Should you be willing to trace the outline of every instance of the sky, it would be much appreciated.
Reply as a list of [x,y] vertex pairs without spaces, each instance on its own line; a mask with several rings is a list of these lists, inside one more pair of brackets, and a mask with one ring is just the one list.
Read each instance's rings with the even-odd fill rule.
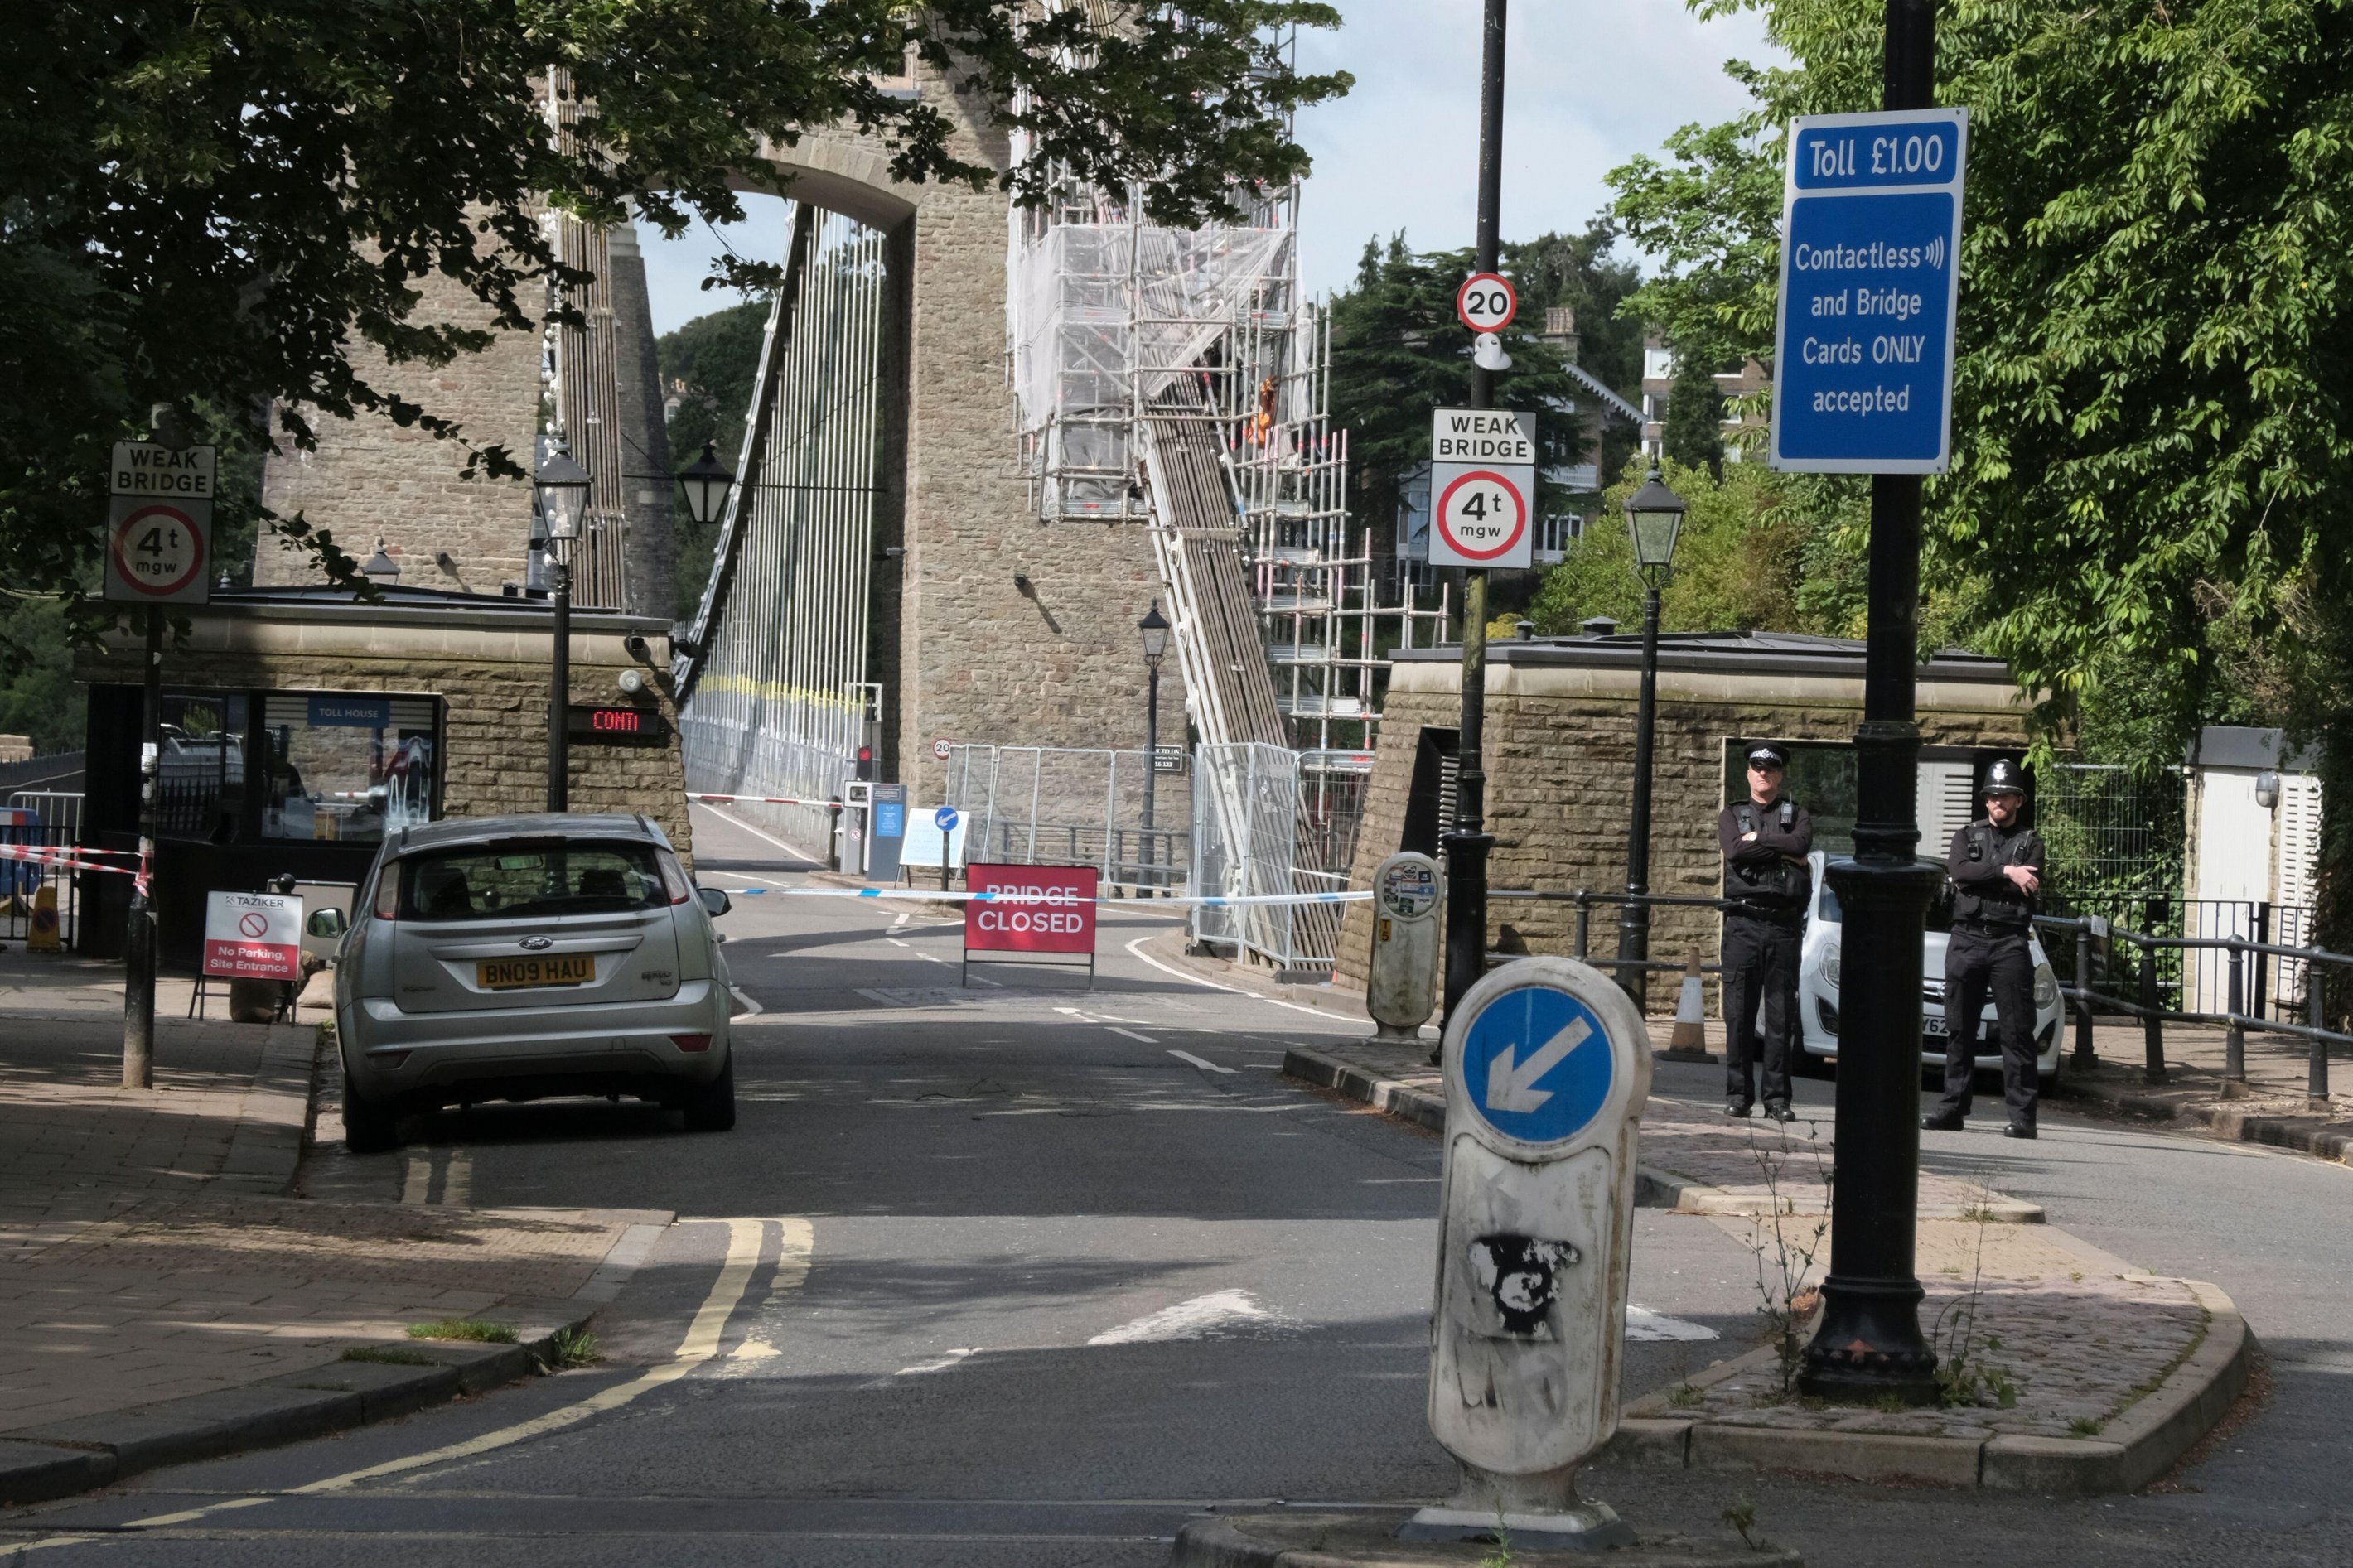
[[[1345,25],[1336,32],[1303,34],[1299,63],[1303,70],[1348,69],[1357,80],[1345,99],[1303,112],[1296,133],[1315,162],[1300,209],[1302,280],[1312,293],[1345,287],[1366,238],[1401,229],[1417,250],[1467,247],[1474,241],[1482,0],[1339,0]],[[1607,202],[1606,173],[1636,153],[1653,152],[1678,125],[1725,120],[1745,106],[1745,94],[1722,73],[1726,59],[1769,59],[1761,22],[1752,12],[1703,23],[1676,0],[1520,0],[1508,30],[1502,225],[1506,240],[1582,227]],[[723,236],[699,225],[675,243],[642,227],[656,332],[734,301],[735,296],[697,289],[723,242],[744,253],[780,256],[784,239],[783,202],[745,196],[748,220]]]

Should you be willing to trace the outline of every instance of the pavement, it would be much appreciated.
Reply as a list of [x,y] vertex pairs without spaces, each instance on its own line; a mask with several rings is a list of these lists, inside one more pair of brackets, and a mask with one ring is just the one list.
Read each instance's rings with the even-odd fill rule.
[[[610,1278],[598,1272],[626,1239],[668,1222],[667,1213],[575,1208],[470,1210],[435,1203],[430,1181],[414,1183],[418,1203],[328,1204],[295,1193],[322,1053],[317,1028],[157,1018],[153,1089],[121,1087],[121,980],[85,962],[13,953],[0,959],[0,1500],[26,1501],[205,1452],[312,1435],[520,1374],[556,1331],[583,1327]],[[413,1340],[408,1326],[453,1319],[494,1323],[512,1332],[512,1347]]]
[[2310,1046],[2295,1037],[2248,1032],[2243,1046],[2244,1081],[2232,1082],[2225,1079],[2226,1032],[2209,1026],[2168,1025],[2163,1031],[2164,1078],[2150,1081],[2142,1025],[2135,1022],[2097,1022],[2093,1034],[2096,1061],[2089,1069],[2072,1063],[2073,1023],[2068,1035],[2071,1058],[2063,1067],[2058,1097],[2094,1113],[2167,1123],[2181,1131],[2237,1142],[2263,1143],[2342,1163],[2353,1155],[2353,1069],[2340,1047],[2330,1063],[2326,1099],[2308,1095]]
[[[1786,1356],[1811,1332],[1802,1321],[1789,1337],[1630,1403],[1617,1454],[1628,1462],[1716,1468],[1776,1468],[1943,1484],[2090,1492],[2133,1489],[2162,1474],[2222,1417],[2245,1384],[2253,1342],[2235,1305],[2216,1285],[2154,1275],[2047,1225],[2043,1206],[2003,1193],[1984,1176],[1924,1170],[1919,1181],[1915,1262],[1926,1295],[1919,1313],[1943,1363],[1965,1369],[1941,1406],[1903,1411],[1857,1410],[1799,1397]],[[1804,1321],[1829,1263],[1828,1218],[1836,1160],[1834,1121],[1815,1108],[1790,1124],[1725,1118],[1716,1104],[1654,1089],[1641,1129],[1639,1202],[1722,1221],[1755,1258],[1765,1300]],[[1433,1039],[1398,1044],[1366,1038],[1287,1052],[1285,1072],[1435,1130],[1444,1125],[1444,1084],[1428,1058]],[[1654,1049],[1668,1047],[1672,1021],[1652,1023]]]
[[[740,997],[738,1128],[691,1135],[658,1109],[591,1100],[492,1107],[413,1120],[400,1153],[353,1157],[314,1143],[300,1174],[311,1202],[524,1208],[647,1206],[678,1213],[595,1323],[607,1360],[335,1435],[153,1470],[93,1494],[0,1513],[0,1549],[121,1568],[256,1563],[496,1568],[524,1562],[946,1568],[1160,1568],[1194,1524],[1377,1505],[1397,1510],[1451,1491],[1455,1473],[1426,1427],[1429,1289],[1441,1144],[1426,1129],[1282,1075],[1287,1053],[1343,1046],[1370,1030],[1302,992],[1172,965],[1160,953],[1174,922],[1133,908],[1106,912],[1098,979],[978,968],[959,986],[956,922],[923,905],[749,897],[721,921]],[[1725,1540],[1727,1509],[1817,1565],[2305,1568],[2346,1561],[2353,1346],[2342,1306],[2353,1266],[2347,1167],[2052,1108],[2040,1143],[2004,1142],[1992,1121],[1923,1139],[1924,1168],[2043,1208],[2045,1225],[1966,1224],[1989,1250],[2069,1237],[2168,1279],[2221,1281],[2263,1343],[2250,1392],[2219,1429],[2150,1488],[2094,1496],[1607,1458],[1578,1483],[1652,1539]],[[1760,1349],[1754,1215],[1644,1208],[1635,1217],[1625,1396],[1704,1382]],[[695,811],[697,849],[716,883],[789,891],[806,874],[722,814]],[[1704,1107],[1722,1069],[1661,1062],[1661,1096]],[[1827,1117],[1830,1086],[1803,1080],[1797,1100],[1811,1119]]]

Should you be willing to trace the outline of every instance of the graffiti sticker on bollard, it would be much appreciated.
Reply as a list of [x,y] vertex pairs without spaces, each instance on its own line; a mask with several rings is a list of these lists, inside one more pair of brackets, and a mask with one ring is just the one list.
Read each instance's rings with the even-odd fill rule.
[[1604,1445],[1617,1427],[1638,1128],[1651,1070],[1647,1027],[1622,992],[1597,969],[1568,959],[1541,958],[1514,962],[1480,980],[1447,1023],[1443,1050],[1447,1109],[1439,1268],[1429,1406],[1431,1431],[1461,1464],[1461,1489],[1444,1504],[1420,1510],[1398,1533],[1411,1540],[1464,1539],[1503,1526],[1516,1543],[1593,1549],[1631,1545],[1634,1532],[1605,1506],[1578,1500],[1572,1468]]

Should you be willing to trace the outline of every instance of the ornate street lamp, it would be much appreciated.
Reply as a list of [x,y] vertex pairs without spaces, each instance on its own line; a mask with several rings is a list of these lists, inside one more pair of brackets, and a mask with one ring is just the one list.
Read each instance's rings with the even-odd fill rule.
[[736,476],[716,458],[714,443],[707,442],[700,459],[678,474],[677,479],[690,520],[698,526],[708,527],[717,522],[723,514]]
[[1156,879],[1154,837],[1157,755],[1157,709],[1159,675],[1173,626],[1164,616],[1155,596],[1145,617],[1137,623],[1147,668],[1147,713],[1145,791],[1143,809],[1143,866],[1147,869],[1143,896],[1151,897]]
[[380,536],[374,554],[361,566],[361,573],[370,583],[380,588],[395,586],[403,569],[387,554],[385,540]]
[[560,437],[539,464],[533,481],[548,541],[547,572],[554,606],[553,647],[548,751],[547,810],[554,813],[568,812],[569,625],[571,603],[567,543],[578,538],[594,478],[570,456]]
[[1639,577],[1645,586],[1645,607],[1631,816],[1628,851],[1627,901],[1621,910],[1618,979],[1639,1008],[1646,1004],[1649,912],[1646,902],[1651,826],[1658,637],[1662,587],[1672,575],[1673,550],[1687,504],[1663,483],[1659,468],[1652,467],[1643,485],[1623,503]]

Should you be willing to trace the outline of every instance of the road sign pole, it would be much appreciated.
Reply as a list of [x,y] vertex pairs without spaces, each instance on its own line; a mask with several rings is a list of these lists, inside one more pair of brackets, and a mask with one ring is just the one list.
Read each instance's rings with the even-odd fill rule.
[[124,1089],[151,1089],[158,934],[153,904],[160,805],[161,667],[164,622],[160,605],[146,607],[142,680],[143,687],[138,851],[142,875],[134,880],[126,929],[125,959],[125,1006],[121,1081]]
[[[1830,866],[1827,877],[1846,911],[1841,1058],[1835,1093],[1839,1175],[1833,1193],[1830,1259],[1820,1326],[1804,1352],[1799,1384],[1806,1394],[1846,1402],[1928,1404],[1936,1398],[1936,1356],[1919,1327],[1915,1249],[1924,922],[1936,874],[1917,862],[1915,679],[1922,479],[1916,472],[1873,475],[1864,715],[1856,733],[1858,809],[1854,858]],[[1891,110],[1926,109],[1933,104],[1934,0],[1886,0],[1883,107]]]
[[[1457,745],[1458,772],[1455,819],[1445,844],[1448,870],[1445,966],[1445,1016],[1451,1022],[1462,997],[1485,973],[1488,856],[1493,841],[1483,830],[1483,702],[1487,572],[1474,565],[1464,570],[1461,609],[1461,716]],[[1477,270],[1494,272],[1500,258],[1499,216],[1507,0],[1484,0],[1477,233]],[[1469,404],[1474,410],[1493,407],[1494,373],[1473,363]]]

